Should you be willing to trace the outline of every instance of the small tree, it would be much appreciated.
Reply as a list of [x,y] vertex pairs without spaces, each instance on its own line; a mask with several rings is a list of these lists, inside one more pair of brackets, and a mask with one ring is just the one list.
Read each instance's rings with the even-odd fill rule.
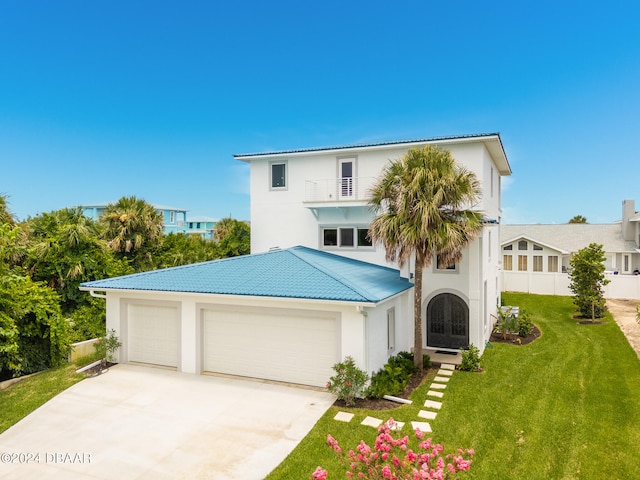
[[586,247],[580,250],[571,258],[570,263],[571,268],[570,275],[570,288],[575,295],[574,302],[581,316],[586,318],[590,317],[592,321],[603,316],[606,309],[603,288],[610,281],[605,279],[604,275],[605,267],[604,263],[605,259],[603,246],[595,243],[593,243]]

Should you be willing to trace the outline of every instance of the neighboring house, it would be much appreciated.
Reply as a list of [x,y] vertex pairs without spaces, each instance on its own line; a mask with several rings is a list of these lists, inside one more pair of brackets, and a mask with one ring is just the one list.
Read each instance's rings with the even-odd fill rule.
[[401,270],[385,261],[384,248],[372,244],[366,233],[374,215],[368,206],[368,188],[391,160],[399,159],[411,147],[432,144],[451,151],[458,163],[475,172],[483,186],[482,200],[473,207],[483,211],[487,221],[481,235],[464,250],[464,259],[457,265],[439,265],[436,260],[424,273],[423,311],[425,348],[455,353],[473,343],[482,351],[490,336],[500,302],[500,177],[512,173],[498,133],[290,151],[235,155],[236,159],[251,164],[251,255],[85,283],[80,288],[107,299],[107,329],[114,329],[122,342],[118,360],[164,365],[191,373],[216,372],[319,386],[323,386],[332,374],[332,366],[349,355],[370,375],[382,367],[391,355],[413,348],[413,261]]
[[608,224],[552,224],[502,225],[501,236],[503,283],[503,290],[568,295],[570,260],[573,254],[592,243],[602,244],[605,254],[605,268],[611,282],[605,289],[605,295],[610,298],[640,298],[640,279],[637,275],[640,269],[640,213],[635,211],[635,201],[626,199],[622,205],[622,221]]
[[218,219],[205,216],[194,216],[188,218],[185,224],[185,234],[199,235],[203,238],[208,239],[214,239],[215,227]]
[[389,352],[398,352],[396,341],[405,345],[408,332],[412,331],[410,317],[412,284],[395,270],[304,247],[287,249],[208,262],[83,283],[81,290],[106,293],[107,329],[115,329],[122,343],[119,353],[119,362],[137,362],[174,367],[181,371],[193,373],[212,372],[254,377],[323,387],[333,373],[331,367],[346,355],[351,355],[361,367],[371,372],[383,367]]
[[[186,229],[185,227],[187,210],[166,206],[153,204],[153,205],[163,217],[164,234],[175,233],[185,233]],[[84,215],[95,220],[97,220],[104,212],[106,208],[110,203],[99,203],[95,204],[84,204],[79,207],[83,209]]]

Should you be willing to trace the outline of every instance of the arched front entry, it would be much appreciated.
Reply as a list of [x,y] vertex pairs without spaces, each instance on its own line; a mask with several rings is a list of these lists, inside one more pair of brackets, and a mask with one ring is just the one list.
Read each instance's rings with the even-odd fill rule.
[[427,346],[432,347],[458,349],[467,347],[469,343],[469,310],[467,305],[463,299],[452,293],[443,293],[434,297],[428,304],[426,313],[427,323]]

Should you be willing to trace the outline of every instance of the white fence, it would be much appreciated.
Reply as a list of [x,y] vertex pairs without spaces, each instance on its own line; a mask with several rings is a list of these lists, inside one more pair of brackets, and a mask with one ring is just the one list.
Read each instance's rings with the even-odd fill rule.
[[[507,291],[555,295],[572,295],[569,285],[570,281],[568,274],[562,273],[524,272],[512,271],[502,271],[502,290]],[[640,276],[632,275],[620,275],[606,274],[605,277],[611,282],[604,287],[604,297],[615,299],[640,299]]]

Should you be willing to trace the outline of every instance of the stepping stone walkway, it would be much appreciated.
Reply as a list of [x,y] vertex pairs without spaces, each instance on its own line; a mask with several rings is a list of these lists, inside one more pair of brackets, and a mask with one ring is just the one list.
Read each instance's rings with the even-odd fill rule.
[[[442,399],[448,382],[455,371],[455,365],[449,364],[442,364],[428,390],[427,396]],[[438,410],[443,406],[441,401],[427,399],[424,404],[424,408],[429,410],[420,410],[418,416],[423,419],[432,420],[436,418]],[[420,421],[412,421],[411,424],[414,430],[419,429],[423,432],[428,433],[432,432],[431,426],[428,422]],[[377,429],[384,421],[374,417],[368,416],[360,424],[370,426]],[[349,423],[353,418],[354,414],[346,412],[338,412],[334,418],[335,420]],[[400,430],[404,426],[404,422],[396,422],[392,427],[393,430]]]

